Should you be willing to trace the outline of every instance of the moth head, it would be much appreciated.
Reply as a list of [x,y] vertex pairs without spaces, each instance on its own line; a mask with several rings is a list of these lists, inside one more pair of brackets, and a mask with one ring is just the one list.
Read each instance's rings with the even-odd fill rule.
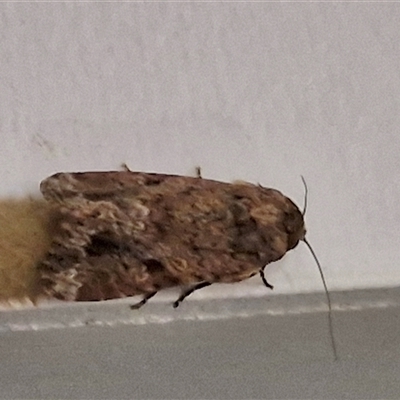
[[304,185],[305,190],[303,211],[301,212],[297,206],[292,202],[292,211],[286,214],[285,222],[285,226],[288,233],[288,250],[290,250],[297,246],[298,243],[305,240],[306,230],[304,220],[305,212],[306,214],[307,204],[308,190],[306,182],[303,176],[301,176],[302,181]]

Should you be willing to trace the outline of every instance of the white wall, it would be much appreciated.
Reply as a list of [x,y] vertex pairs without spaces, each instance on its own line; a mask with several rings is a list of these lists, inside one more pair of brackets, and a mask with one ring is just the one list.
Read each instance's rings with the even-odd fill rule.
[[[299,175],[305,176],[309,186],[308,237],[318,253],[331,289],[393,285],[400,285],[400,247],[396,229],[400,219],[400,28],[400,4],[391,3],[107,3],[0,3],[0,155],[2,162],[1,196],[37,193],[39,180],[57,171],[111,170],[125,162],[134,170],[192,174],[196,165],[202,166],[204,177],[223,180],[243,179],[280,189],[301,206],[304,192]],[[314,262],[305,247],[301,245],[281,262],[269,268],[268,277],[276,286],[276,293],[322,289]],[[265,290],[251,285],[229,287],[229,293],[246,290]]]

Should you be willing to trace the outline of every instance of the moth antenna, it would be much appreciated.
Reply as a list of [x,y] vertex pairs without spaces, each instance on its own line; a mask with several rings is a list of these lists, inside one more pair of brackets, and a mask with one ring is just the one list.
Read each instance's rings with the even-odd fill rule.
[[331,342],[334,358],[336,362],[338,360],[336,343],[335,340],[333,332],[332,309],[331,301],[325,278],[319,261],[312,247],[308,241],[304,238],[303,241],[306,244],[310,251],[313,257],[316,262],[323,284],[326,296],[328,308],[328,315],[329,331]]
[[308,190],[307,184],[304,177],[301,174],[301,177],[305,190],[304,206],[303,209],[302,214],[304,217],[306,212],[307,206]]

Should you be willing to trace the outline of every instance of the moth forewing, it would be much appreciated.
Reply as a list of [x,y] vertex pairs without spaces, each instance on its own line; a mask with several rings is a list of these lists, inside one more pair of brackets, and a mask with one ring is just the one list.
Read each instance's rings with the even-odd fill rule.
[[[185,287],[186,296],[196,289],[219,282],[232,283],[246,279],[258,271],[266,287],[272,286],[266,281],[263,271],[266,265],[281,258],[305,236],[303,215],[292,201],[277,190],[240,182],[232,184],[199,178],[129,171],[71,173],[58,173],[41,182],[41,190],[45,198],[59,206],[62,211],[59,228],[50,252],[39,267],[48,295],[64,298],[66,274],[76,294],[74,300],[99,300],[143,294],[148,299],[161,289],[176,286]],[[61,278],[63,282],[63,292],[57,293]]]

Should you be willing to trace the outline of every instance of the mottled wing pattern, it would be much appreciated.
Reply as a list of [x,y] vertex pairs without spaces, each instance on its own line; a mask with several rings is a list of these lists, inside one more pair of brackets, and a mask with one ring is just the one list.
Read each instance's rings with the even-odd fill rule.
[[54,203],[59,210],[59,228],[50,251],[39,267],[43,285],[48,295],[67,300],[101,300],[142,294],[149,295],[163,288],[207,282],[238,282],[260,271],[266,264],[278,260],[304,237],[305,232],[302,214],[290,199],[275,190],[249,184],[231,184],[197,178],[127,171],[111,172],[62,173],[51,176],[41,183],[41,190],[45,198]]

